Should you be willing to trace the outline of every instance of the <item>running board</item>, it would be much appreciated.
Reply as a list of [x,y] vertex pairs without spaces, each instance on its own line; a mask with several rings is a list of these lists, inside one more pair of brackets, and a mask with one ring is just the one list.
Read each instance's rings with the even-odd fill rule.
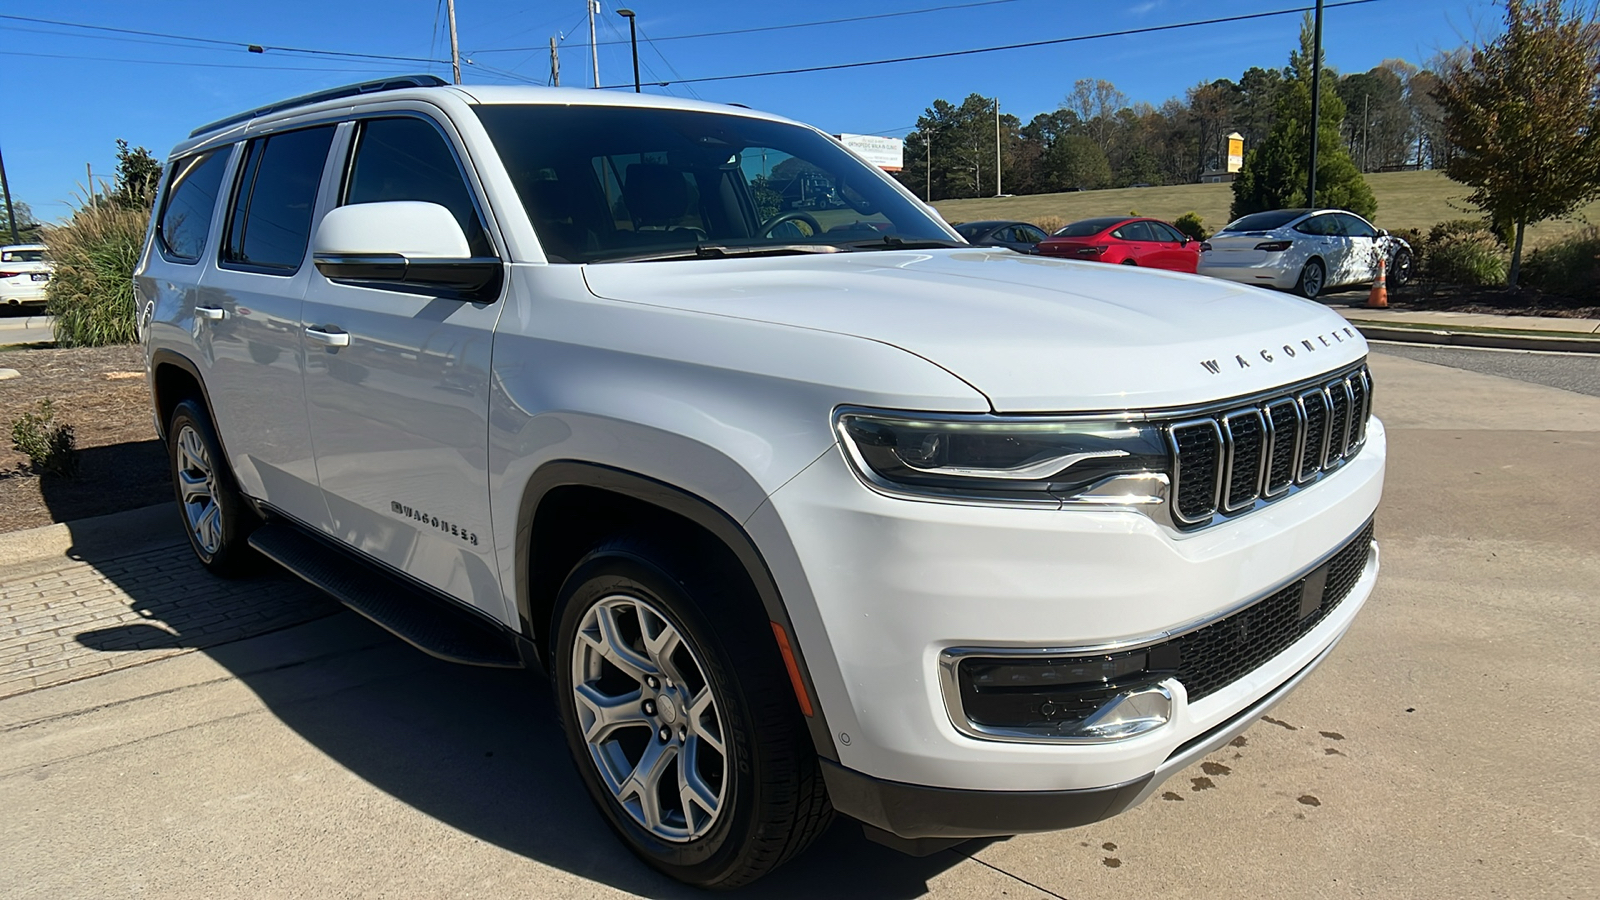
[[525,665],[515,636],[478,621],[471,613],[453,608],[449,602],[410,585],[329,546],[284,522],[267,522],[250,535],[249,544],[265,556],[423,652],[454,663],[497,668],[520,668]]

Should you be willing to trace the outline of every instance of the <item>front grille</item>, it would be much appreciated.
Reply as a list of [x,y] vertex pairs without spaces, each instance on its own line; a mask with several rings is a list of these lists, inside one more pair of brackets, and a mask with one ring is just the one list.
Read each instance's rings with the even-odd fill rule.
[[1357,453],[1365,443],[1367,422],[1371,409],[1371,377],[1363,364],[1305,388],[1300,386],[1200,417],[1173,422],[1167,426],[1174,462],[1173,475],[1174,519],[1179,526],[1192,528],[1210,524],[1216,517],[1234,515],[1254,509],[1258,503],[1284,497],[1294,485],[1306,486]]
[[1347,598],[1366,567],[1374,528],[1370,522],[1313,571],[1243,609],[1167,640],[1127,650],[1089,655],[1035,656],[969,656],[956,665],[956,688],[960,698],[960,714],[983,734],[1046,737],[1071,734],[1077,725],[1119,693],[1143,688],[1171,678],[1183,684],[1190,703],[1209,696],[1264,665],[1311,631]]

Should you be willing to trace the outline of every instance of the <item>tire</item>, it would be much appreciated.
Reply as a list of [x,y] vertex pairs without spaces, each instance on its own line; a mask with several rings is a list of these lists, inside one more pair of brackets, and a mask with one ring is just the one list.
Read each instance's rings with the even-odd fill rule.
[[1413,271],[1414,261],[1412,251],[1402,248],[1397,250],[1388,265],[1386,287],[1391,291],[1402,287],[1409,282]]
[[1133,258],[1124,259],[1121,263],[1121,265],[1134,266],[1138,266],[1138,263]]
[[251,573],[259,559],[246,541],[260,521],[240,492],[204,406],[196,400],[188,399],[179,403],[172,414],[168,430],[168,452],[175,494],[191,548],[207,570],[220,576],[229,577]]
[[614,832],[642,861],[675,879],[702,887],[728,889],[752,882],[800,852],[825,829],[832,817],[815,752],[760,603],[746,581],[691,562],[713,555],[624,538],[593,549],[568,575],[558,597],[554,660],[556,702],[572,754],[586,788]]
[[1315,299],[1322,291],[1326,284],[1326,274],[1324,265],[1320,259],[1311,259],[1303,267],[1294,289],[1295,293],[1308,299]]

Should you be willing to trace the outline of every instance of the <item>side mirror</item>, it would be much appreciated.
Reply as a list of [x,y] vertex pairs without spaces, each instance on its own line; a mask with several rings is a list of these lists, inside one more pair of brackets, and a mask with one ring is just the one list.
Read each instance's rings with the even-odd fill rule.
[[1377,229],[1377,237],[1385,237],[1389,236],[1389,232],[1385,229]]
[[1181,246],[1186,246],[1192,241],[1192,237],[1184,233],[1181,238]]
[[497,257],[472,257],[465,234],[452,213],[440,204],[416,201],[388,201],[341,206],[328,212],[318,226],[312,242],[314,265],[326,278],[338,282],[477,300],[497,292],[503,266]]

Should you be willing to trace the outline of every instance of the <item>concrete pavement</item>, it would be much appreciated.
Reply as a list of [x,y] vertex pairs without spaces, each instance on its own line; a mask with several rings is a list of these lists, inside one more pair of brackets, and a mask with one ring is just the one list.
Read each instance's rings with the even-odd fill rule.
[[[1596,897],[1600,890],[1600,797],[1591,750],[1600,738],[1600,655],[1594,648],[1600,496],[1600,398],[1385,355],[1378,349],[1371,358],[1392,449],[1388,492],[1377,521],[1385,568],[1375,595],[1325,667],[1239,741],[1169,782],[1158,797],[1121,817],[1081,829],[971,845],[916,861],[865,842],[848,822],[746,895],[766,897]],[[454,667],[419,654],[347,612],[248,639],[208,646],[0,700],[0,896],[79,897],[143,894],[177,897],[263,896],[702,897],[661,879],[623,852],[592,810],[571,769],[542,680],[524,673]],[[169,582],[121,576],[127,607],[155,612],[149,624],[182,635]],[[223,584],[217,603],[261,588],[250,581]],[[251,602],[295,588],[278,581]],[[0,562],[0,584],[13,585],[12,568]],[[196,577],[169,561],[178,581]]]
[[42,313],[27,315],[19,315],[14,311],[7,309],[5,317],[0,317],[0,346],[51,342],[55,340],[53,328],[53,318]]

